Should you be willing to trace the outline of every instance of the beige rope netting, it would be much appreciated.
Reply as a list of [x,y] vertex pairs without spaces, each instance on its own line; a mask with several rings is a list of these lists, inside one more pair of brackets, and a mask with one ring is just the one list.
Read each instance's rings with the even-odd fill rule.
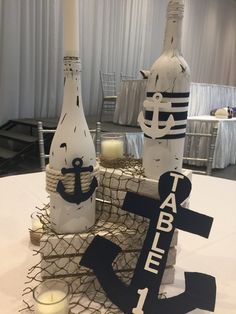
[[[39,216],[43,226],[42,240],[39,248],[34,250],[37,262],[28,271],[25,284],[25,288],[22,293],[23,299],[23,303],[20,312],[24,314],[29,314],[34,312],[34,303],[32,297],[33,289],[40,283],[46,279],[56,278],[64,280],[69,284],[71,289],[70,310],[70,314],[121,314],[121,312],[109,299],[91,270],[85,269],[78,264],[83,252],[82,248],[87,248],[94,236],[99,235],[111,240],[122,248],[122,252],[118,256],[113,264],[114,270],[121,281],[128,286],[133,275],[135,261],[138,257],[145,238],[148,222],[146,218],[132,214],[122,210],[123,199],[130,184],[134,187],[136,193],[139,191],[144,178],[142,177],[143,170],[139,161],[126,160],[127,167],[119,169],[118,173],[113,169],[104,168],[100,173],[100,184],[97,189],[96,216],[96,223],[88,232],[79,234],[63,235],[58,234],[53,230],[50,222],[49,209],[50,205],[48,204],[43,208],[39,209]],[[65,176],[69,177],[67,183],[61,173],[53,171],[47,166],[47,190],[55,191],[58,180],[62,180],[68,189],[72,189],[69,183],[75,178],[70,174]],[[85,182],[89,181],[90,175],[98,177],[98,166],[96,165],[92,174],[88,173],[82,174]],[[165,297],[162,294],[158,297]]]

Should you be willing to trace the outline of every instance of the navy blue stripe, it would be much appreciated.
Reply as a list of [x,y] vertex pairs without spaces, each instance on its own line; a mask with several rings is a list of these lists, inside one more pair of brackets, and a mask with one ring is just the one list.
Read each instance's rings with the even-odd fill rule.
[[[175,92],[177,93],[160,92],[164,98],[186,98],[190,96],[190,92],[183,93],[179,93]],[[154,94],[158,92],[147,92],[146,95],[148,97],[153,97]]]
[[186,129],[187,125],[185,124],[183,125],[177,125],[171,128],[171,130],[177,130],[182,129]]
[[186,102],[184,103],[172,103],[172,107],[175,108],[184,107],[188,107],[188,104],[190,103]]
[[[187,125],[185,124],[183,125],[178,125],[171,127],[171,130],[186,129]],[[158,129],[162,129],[166,127],[165,125],[161,126],[157,126],[160,128]],[[151,126],[145,123],[146,126],[150,127]]]
[[171,130],[185,129],[186,129],[187,125],[185,124],[183,125],[177,125],[171,128]]
[[[167,135],[163,137],[159,138],[159,139],[163,140],[161,139],[178,139],[183,138],[185,137],[185,133],[181,133],[183,134],[179,134]],[[151,139],[152,138],[147,135],[145,134],[144,133],[144,137],[149,138]]]
[[[159,121],[167,121],[171,113],[173,116],[175,121],[182,120],[187,120],[187,111],[185,112],[159,112]],[[152,120],[153,116],[153,111],[145,111],[145,119],[148,120]]]

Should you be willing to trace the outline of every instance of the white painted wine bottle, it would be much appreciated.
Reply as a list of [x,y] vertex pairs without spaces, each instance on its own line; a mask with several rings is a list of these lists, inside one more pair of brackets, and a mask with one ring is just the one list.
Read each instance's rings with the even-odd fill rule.
[[144,132],[143,165],[146,177],[157,179],[166,171],[176,171],[181,172],[182,167],[184,144],[186,130],[187,116],[190,88],[190,72],[189,67],[182,55],[181,48],[182,23],[184,11],[184,0],[171,0],[168,5],[167,12],[167,18],[163,51],[161,55],[155,62],[151,68],[147,83],[146,96],[146,100],[144,103],[144,113],[140,113],[138,120]]
[[96,164],[96,157],[94,144],[84,114],[81,93],[79,49],[78,18],[78,4],[77,0],[64,0],[64,44],[65,48],[64,67],[64,97],[61,116],[51,145],[50,152],[49,164],[47,168],[47,188],[54,181],[54,192],[48,188],[50,195],[50,215],[52,228],[58,233],[74,233],[86,231],[95,223],[95,190],[97,186],[97,180],[94,174],[94,168]]

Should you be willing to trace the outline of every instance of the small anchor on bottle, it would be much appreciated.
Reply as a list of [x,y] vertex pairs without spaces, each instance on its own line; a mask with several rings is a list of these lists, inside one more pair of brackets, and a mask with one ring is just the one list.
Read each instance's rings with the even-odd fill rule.
[[82,191],[81,182],[81,173],[84,172],[92,172],[93,170],[93,166],[86,167],[82,167],[83,165],[83,160],[80,158],[75,158],[72,162],[73,168],[62,168],[60,172],[64,175],[70,173],[75,173],[74,194],[68,193],[65,190],[65,189],[64,185],[62,181],[59,181],[57,185],[57,191],[63,199],[67,201],[67,202],[79,204],[85,201],[91,197],[95,190],[98,185],[98,183],[96,177],[93,177],[92,181],[89,187],[89,191],[85,192]]
[[163,106],[166,110],[171,108],[171,104],[170,102],[166,103],[161,103],[163,96],[159,93],[155,93],[153,96],[153,100],[151,101],[145,100],[143,104],[143,105],[145,109],[153,109],[153,116],[152,120],[151,125],[150,127],[146,125],[145,126],[145,121],[144,116],[142,110],[140,113],[138,117],[138,121],[142,130],[145,134],[153,139],[160,138],[161,138],[168,134],[173,126],[175,125],[175,123],[173,115],[170,115],[167,121],[166,122],[166,126],[163,128],[159,128],[158,124],[159,122],[159,109],[163,108]]

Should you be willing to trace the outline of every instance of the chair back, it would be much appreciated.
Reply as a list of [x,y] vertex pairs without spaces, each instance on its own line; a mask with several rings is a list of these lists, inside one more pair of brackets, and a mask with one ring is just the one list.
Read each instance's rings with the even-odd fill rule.
[[[40,121],[38,121],[38,136],[39,148],[40,162],[41,170],[44,171],[45,171],[46,167],[46,161],[49,157],[50,155],[45,153],[45,144],[46,134],[50,134],[50,133],[54,135],[54,134],[56,131],[56,129],[44,129],[43,127],[43,123]],[[92,129],[90,130],[91,134],[95,147],[96,152],[96,156],[98,156],[100,153],[101,133],[101,124],[102,123],[98,122],[96,124],[96,129]]]
[[[186,163],[195,165],[200,166],[204,165],[207,169],[205,171],[201,171],[193,169],[193,172],[211,175],[212,171],[212,167],[215,150],[216,145],[216,141],[218,130],[218,123],[211,128],[209,133],[186,132],[185,145],[183,161]],[[204,146],[207,149],[203,149]],[[204,156],[203,152],[204,150]]]
[[43,127],[43,123],[40,121],[38,121],[38,138],[39,148],[40,162],[41,170],[44,171],[45,171],[46,167],[46,161],[49,157],[49,154],[46,154],[45,150],[45,146],[46,134],[54,134],[56,131],[56,129],[44,129]]
[[112,96],[116,96],[117,92],[116,91],[116,77],[115,72],[107,73],[103,73],[105,72],[100,71],[100,77],[102,89],[103,97]]
[[121,81],[126,80],[132,80],[136,79],[136,77],[132,75],[126,74],[125,74],[121,72],[120,75],[120,79]]

